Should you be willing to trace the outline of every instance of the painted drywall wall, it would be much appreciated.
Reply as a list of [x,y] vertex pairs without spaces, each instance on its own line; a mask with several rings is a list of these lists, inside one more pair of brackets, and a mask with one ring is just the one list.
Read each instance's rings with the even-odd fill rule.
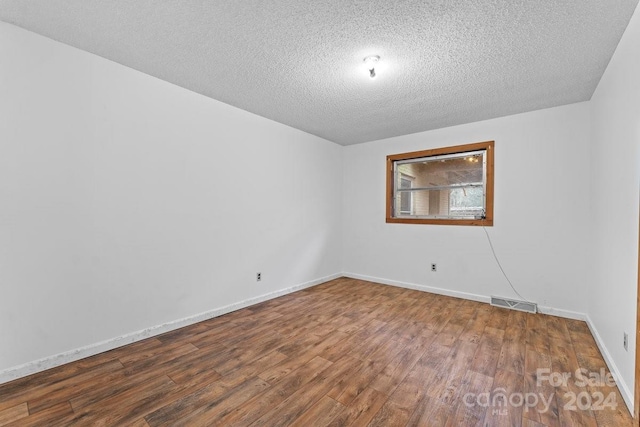
[[[548,312],[560,312],[564,315],[579,317],[586,312],[585,284],[589,277],[589,158],[589,103],[580,103],[486,121],[345,147],[344,166],[344,270],[350,275],[427,289],[434,288],[445,293],[486,301],[490,295],[519,298],[511,289],[496,264],[483,228],[477,227],[396,224],[385,224],[385,158],[391,154],[491,140],[495,140],[495,226],[487,228],[500,261],[513,284],[524,298],[538,303]],[[437,272],[430,272],[430,263],[437,263]]]
[[[593,190],[593,223],[594,239],[591,261],[595,267],[593,279],[590,284],[588,295],[588,312],[592,324],[622,376],[620,384],[626,388],[629,395],[633,395],[634,381],[637,279],[638,271],[638,233],[640,181],[640,56],[637,51],[640,44],[640,12],[637,8],[590,102],[592,110],[592,139],[591,186]],[[628,332],[630,341],[628,351],[623,348],[623,332]]]
[[[0,344],[0,371],[53,355],[339,273],[341,269],[341,146],[243,111],[4,23],[0,23]],[[262,282],[256,283],[257,271],[262,272]]]

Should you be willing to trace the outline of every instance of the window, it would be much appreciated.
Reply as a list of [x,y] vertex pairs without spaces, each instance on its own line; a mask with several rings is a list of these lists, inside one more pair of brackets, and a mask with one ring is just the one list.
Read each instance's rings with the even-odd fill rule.
[[[402,191],[399,196],[400,198],[400,213],[404,215],[411,215],[413,212],[413,193],[410,191]],[[401,173],[400,178],[400,189],[406,190],[412,188],[412,183],[413,179],[409,176]]]
[[386,222],[393,223],[445,224],[454,225],[493,225],[493,199],[494,141],[485,142],[421,151],[387,156],[387,191]]

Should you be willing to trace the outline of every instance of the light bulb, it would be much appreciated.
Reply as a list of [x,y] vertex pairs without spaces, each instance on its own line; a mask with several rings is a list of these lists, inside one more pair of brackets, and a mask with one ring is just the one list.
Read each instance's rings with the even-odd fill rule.
[[373,55],[364,58],[364,62],[369,72],[371,78],[375,78],[376,77],[375,68],[376,63],[379,61],[380,57],[377,55]]

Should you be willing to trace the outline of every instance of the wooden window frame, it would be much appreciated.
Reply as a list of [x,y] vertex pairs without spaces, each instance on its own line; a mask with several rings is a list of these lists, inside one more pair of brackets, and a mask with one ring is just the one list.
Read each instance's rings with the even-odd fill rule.
[[[486,141],[476,143],[454,146],[419,151],[389,155],[387,156],[386,175],[386,223],[419,224],[452,225],[481,226],[493,226],[494,212],[494,141]],[[480,150],[486,150],[486,155],[485,212],[485,219],[457,219],[435,218],[401,218],[393,216],[394,170],[394,162],[403,160],[451,154],[462,154]]]

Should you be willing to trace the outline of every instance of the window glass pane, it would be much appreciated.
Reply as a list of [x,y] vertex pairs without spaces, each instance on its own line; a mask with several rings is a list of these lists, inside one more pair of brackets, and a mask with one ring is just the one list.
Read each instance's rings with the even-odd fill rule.
[[482,154],[475,154],[473,155],[461,155],[457,157],[438,159],[433,159],[425,158],[418,162],[404,163],[398,165],[398,171],[403,174],[415,177],[414,187],[420,188],[423,187],[440,186],[456,184],[479,183],[483,182],[483,161]]
[[463,187],[450,190],[449,206],[451,215],[460,216],[474,216],[483,215],[484,205],[484,193],[482,187]]
[[[400,195],[400,212],[403,214],[412,214],[412,196],[411,192],[401,192]],[[412,186],[412,180],[408,178],[400,177],[400,189],[410,189]]]
[[432,158],[427,157],[397,163],[398,177],[395,216],[401,216],[445,217],[466,218],[478,218],[483,215],[485,205],[483,185],[484,173],[483,157],[484,152],[449,155]]
[[[439,190],[415,190],[408,192],[399,192],[398,199],[400,208],[396,213],[397,216],[404,216],[408,215],[415,216],[447,217],[460,218],[470,217],[473,218],[479,218],[483,213],[483,194],[482,187],[467,187],[463,189],[459,188],[451,190],[447,189]],[[411,212],[405,211],[402,205],[403,198],[410,194],[412,198],[412,208]]]
[[[415,216],[444,216],[448,215],[448,191],[432,190],[415,190],[410,192],[413,200],[413,209],[411,214]],[[396,215],[406,215],[405,212],[401,211],[396,213]],[[399,194],[399,199],[402,199],[402,193]]]

